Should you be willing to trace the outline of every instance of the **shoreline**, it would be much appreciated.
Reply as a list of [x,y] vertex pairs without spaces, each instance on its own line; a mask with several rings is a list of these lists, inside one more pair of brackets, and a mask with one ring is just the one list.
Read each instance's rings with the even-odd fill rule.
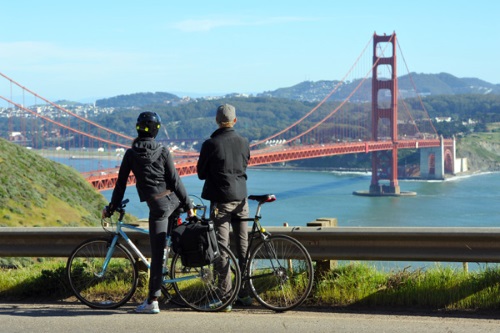
[[[316,172],[324,172],[344,174],[360,174],[364,175],[371,176],[371,170],[364,168],[330,168],[320,167],[316,168],[306,167],[291,167],[287,166],[283,167],[271,166],[268,167],[260,165],[262,166],[250,167],[248,168],[253,170],[272,171],[293,171]],[[500,170],[479,170],[474,171],[469,171],[452,175],[445,175],[445,179],[437,179],[429,178],[425,179],[418,177],[398,177],[398,180],[421,181],[449,181],[457,179],[483,175],[495,173],[500,173]]]
[[[371,176],[371,172],[370,168],[338,167],[310,167],[290,166],[260,165],[258,166],[250,166],[248,169],[268,171],[289,171],[312,172],[322,172],[344,174],[353,174]],[[74,160],[90,160],[94,159],[121,162],[123,155],[115,154],[108,152],[104,152],[101,154],[95,154],[95,152],[84,152],[83,154],[77,155],[70,151],[59,151],[35,150],[39,155],[48,158],[66,158]],[[500,173],[500,170],[495,169],[493,170],[470,170],[462,173],[451,175],[445,175],[444,179],[428,178],[424,179],[419,177],[414,177],[410,176],[404,177],[398,177],[398,180],[414,181],[434,181],[438,182],[443,181],[449,181],[462,178],[476,176],[493,173]]]

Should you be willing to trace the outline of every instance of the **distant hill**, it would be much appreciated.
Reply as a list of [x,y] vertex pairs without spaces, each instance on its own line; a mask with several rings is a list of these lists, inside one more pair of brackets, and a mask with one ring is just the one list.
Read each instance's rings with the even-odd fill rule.
[[[492,84],[476,78],[458,78],[450,74],[445,73],[435,74],[423,74],[411,73],[407,75],[398,78],[398,83],[401,97],[416,97],[414,85],[416,88],[416,92],[421,95],[446,95],[469,94],[500,94],[500,84]],[[321,100],[336,87],[339,81],[305,81],[294,86],[286,88],[282,88],[272,91],[265,91],[257,96],[268,97],[282,98],[314,102]],[[345,83],[343,89],[340,89],[330,97],[333,100],[344,100],[351,91],[359,84],[359,79],[354,81]],[[371,81],[367,80],[361,87],[361,100],[368,101],[371,99]]]
[[96,101],[96,106],[101,107],[141,107],[153,104],[157,105],[166,104],[164,105],[173,104],[178,102],[182,99],[174,94],[163,92],[157,92],[153,93],[147,92],[149,93],[138,93],[127,95],[121,95],[114,97],[102,99]]
[[[500,84],[494,84],[475,78],[458,78],[448,73],[432,74],[422,74],[412,73],[397,78],[402,98],[410,98],[416,96],[414,85],[418,94],[425,96],[469,94],[500,94]],[[129,108],[134,107],[143,107],[153,105],[176,105],[180,103],[189,103],[189,101],[212,100],[214,96],[183,99],[174,94],[163,92],[144,92],[127,95],[121,95],[96,101],[96,106],[101,107]],[[305,81],[290,87],[285,87],[256,94],[252,97],[265,97],[278,98],[308,102],[317,102],[324,99],[336,86],[340,82],[337,80],[323,80],[319,81]],[[348,95],[358,85],[360,80],[355,80],[344,83],[344,87],[331,96],[330,100],[345,100]],[[371,100],[371,81],[369,80],[360,87],[361,93],[357,95],[359,101],[365,102]],[[228,94],[220,98],[244,97],[244,95],[236,94]]]
[[45,158],[25,148],[0,139],[0,227],[67,226],[95,226],[100,225],[100,211],[107,203],[103,195],[96,191],[82,176],[79,172],[69,167]]

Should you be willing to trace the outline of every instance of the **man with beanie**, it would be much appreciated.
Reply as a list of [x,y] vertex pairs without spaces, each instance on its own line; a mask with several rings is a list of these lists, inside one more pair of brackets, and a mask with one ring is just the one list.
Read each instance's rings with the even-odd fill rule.
[[[248,223],[237,219],[248,218],[247,181],[246,171],[250,155],[250,150],[248,140],[237,133],[234,128],[237,121],[235,107],[229,104],[224,104],[217,107],[216,120],[218,128],[202,146],[197,164],[197,172],[199,179],[205,180],[202,192],[202,198],[210,200],[210,215],[218,232],[219,241],[229,247],[230,226],[232,228],[236,243],[237,254],[240,270],[244,270],[248,244]],[[222,260],[219,273],[226,276],[220,289],[230,291],[231,285],[229,268],[227,257]],[[242,288],[236,300],[245,305],[250,305],[252,300]],[[225,311],[230,311],[232,306],[228,306]]]

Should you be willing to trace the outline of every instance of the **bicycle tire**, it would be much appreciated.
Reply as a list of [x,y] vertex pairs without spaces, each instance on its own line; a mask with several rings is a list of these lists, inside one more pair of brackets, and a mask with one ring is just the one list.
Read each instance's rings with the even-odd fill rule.
[[249,289],[260,304],[269,309],[279,312],[290,310],[302,304],[309,295],[312,289],[314,277],[313,264],[309,254],[304,246],[298,240],[286,235],[270,235],[268,239],[259,243],[251,250],[251,254],[247,268]]
[[66,267],[66,272],[69,284],[75,296],[83,303],[92,308],[99,309],[111,309],[116,308],[126,303],[133,295],[136,290],[139,278],[138,269],[135,264],[135,260],[128,250],[121,244],[117,243],[114,251],[103,276],[100,275],[110,244],[110,239],[92,239],[84,242],[75,248],[68,259]]
[[[241,283],[241,275],[235,255],[225,246],[220,243],[218,245],[221,256],[211,264],[200,267],[186,267],[182,265],[180,254],[175,254],[172,260],[171,272],[173,280],[178,279],[178,281],[174,282],[174,287],[179,296],[187,306],[198,311],[213,312],[222,310],[233,303],[238,293]],[[230,292],[225,294],[221,289],[222,279],[219,279],[219,273],[223,258],[227,258],[229,266],[231,285]]]

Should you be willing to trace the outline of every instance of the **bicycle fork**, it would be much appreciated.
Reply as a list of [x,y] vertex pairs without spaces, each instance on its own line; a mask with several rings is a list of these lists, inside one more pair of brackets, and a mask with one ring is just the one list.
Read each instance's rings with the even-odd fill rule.
[[112,256],[113,256],[116,245],[118,241],[119,236],[120,235],[116,234],[112,237],[111,243],[108,247],[107,253],[103,264],[101,272],[97,273],[94,273],[95,277],[102,278],[105,274],[110,261]]
[[112,239],[107,252],[103,265],[101,272],[95,273],[96,277],[102,278],[105,274],[110,261],[113,255],[120,236],[124,239],[127,244],[133,251],[143,262],[147,266],[148,270],[150,267],[150,263],[139,250],[137,247],[130,239],[126,234],[120,231],[119,234],[115,234]]

